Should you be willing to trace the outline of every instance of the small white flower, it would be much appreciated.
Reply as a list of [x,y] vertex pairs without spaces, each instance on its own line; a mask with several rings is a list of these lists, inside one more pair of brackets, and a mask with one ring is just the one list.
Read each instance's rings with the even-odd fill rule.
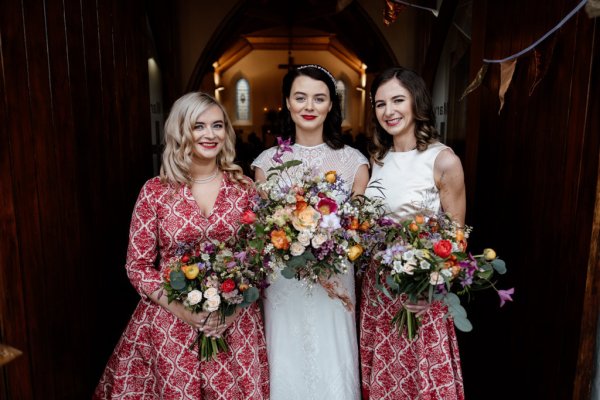
[[450,278],[452,275],[452,271],[451,273],[450,269],[443,269],[440,271],[442,275],[448,278]]
[[403,266],[402,261],[398,260],[397,260],[393,262],[392,266],[393,270],[397,273],[402,273],[403,271]]
[[326,229],[333,230],[341,228],[340,221],[340,219],[336,214],[332,213],[327,215],[323,215],[322,218],[320,225],[321,227]]
[[412,260],[415,256],[415,252],[411,250],[410,250],[403,252],[402,257],[403,259],[408,261]]
[[204,252],[201,256],[201,259],[204,261],[209,261],[210,259],[210,255],[205,253]]
[[402,270],[403,268],[403,272],[409,275],[413,275],[416,268],[416,264],[413,262],[409,262],[405,264],[404,263]]
[[203,295],[201,291],[194,289],[188,293],[186,301],[187,304],[192,306],[198,304],[202,299]]
[[431,265],[428,261],[424,260],[421,260],[419,266],[421,269],[425,270],[430,269]]

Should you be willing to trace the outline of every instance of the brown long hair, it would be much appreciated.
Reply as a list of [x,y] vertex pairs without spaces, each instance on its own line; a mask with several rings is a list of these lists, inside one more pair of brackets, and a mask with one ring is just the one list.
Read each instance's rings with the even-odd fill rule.
[[382,160],[393,145],[393,137],[380,125],[378,120],[374,111],[374,99],[377,91],[381,85],[393,79],[397,79],[402,86],[407,89],[412,97],[413,111],[415,122],[415,134],[417,141],[417,148],[420,152],[426,150],[429,144],[438,140],[440,136],[435,126],[435,115],[433,109],[431,97],[424,80],[417,74],[413,71],[402,67],[393,67],[384,71],[373,80],[370,90],[370,98],[373,109],[373,125],[375,128],[373,134],[373,141],[370,146],[369,152],[375,163],[382,165]]

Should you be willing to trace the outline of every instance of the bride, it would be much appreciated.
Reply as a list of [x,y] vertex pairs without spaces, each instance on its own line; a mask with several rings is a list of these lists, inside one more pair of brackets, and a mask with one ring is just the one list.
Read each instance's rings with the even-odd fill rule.
[[[294,279],[287,279],[279,275],[266,290],[264,305],[267,348],[270,372],[270,391],[272,400],[309,399],[347,400],[360,399],[358,352],[355,312],[347,309],[341,301],[330,298],[321,285],[315,285],[309,293],[304,283]],[[284,76],[282,89],[286,100],[285,119],[287,123],[285,134],[289,135],[295,143],[292,147],[294,153],[284,153],[282,160],[296,159],[322,173],[333,170],[347,183],[347,189],[357,194],[364,193],[369,177],[368,161],[359,151],[344,144],[341,138],[341,112],[339,98],[335,90],[335,80],[329,71],[318,65],[305,65],[291,70]],[[257,181],[264,181],[269,168],[278,165],[273,159],[277,148],[273,147],[260,154],[252,164]],[[355,306],[354,272],[352,265],[346,274],[339,276],[340,282]]]

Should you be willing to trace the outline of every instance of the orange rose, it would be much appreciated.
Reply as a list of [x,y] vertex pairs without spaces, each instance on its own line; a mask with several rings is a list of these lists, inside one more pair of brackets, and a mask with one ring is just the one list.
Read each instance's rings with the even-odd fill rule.
[[358,219],[354,218],[352,218],[349,225],[349,229],[352,230],[357,230],[359,227],[359,223]]
[[307,207],[307,203],[304,198],[303,196],[296,194],[296,211],[298,212],[302,211]]
[[415,222],[418,224],[423,224],[424,222],[424,216],[420,214],[419,214],[415,216]]
[[348,253],[348,257],[350,261],[354,261],[359,257],[361,256],[363,252],[363,248],[359,244],[355,244],[357,245],[354,245],[350,248]]
[[332,170],[325,173],[325,179],[328,183],[332,184],[336,182],[337,178],[336,171]]
[[274,246],[275,248],[280,249],[286,250],[290,248],[290,243],[287,238],[285,231],[281,230],[275,230],[271,232],[271,242]]
[[360,225],[359,229],[364,232],[366,232],[370,227],[370,225],[368,221],[365,221]]

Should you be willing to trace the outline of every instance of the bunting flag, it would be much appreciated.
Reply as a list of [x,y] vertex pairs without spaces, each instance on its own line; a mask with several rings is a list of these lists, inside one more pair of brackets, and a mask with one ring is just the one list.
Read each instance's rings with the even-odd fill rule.
[[545,48],[540,49],[538,48],[534,49],[533,59],[532,63],[533,73],[533,82],[529,90],[529,96],[532,95],[536,87],[541,81],[547,73],[553,54],[556,41],[556,36],[552,36],[554,37],[546,44]]
[[397,3],[392,0],[386,0],[386,7],[384,11],[384,25],[388,26],[395,22],[398,17],[401,11],[407,7],[406,5]]
[[588,0],[587,4],[585,9],[589,17],[590,18],[594,18],[600,16],[600,0]]
[[425,10],[429,11],[436,17],[438,16],[439,12],[437,8],[436,9],[437,3],[435,0],[413,0],[409,1],[405,0],[392,0],[395,2],[403,5]]
[[0,366],[4,365],[11,361],[22,354],[22,352],[10,346],[2,344],[0,344]]
[[504,98],[512,79],[516,64],[516,60],[523,55],[535,49],[538,53],[533,55],[534,69],[534,79],[529,91],[530,96],[543,78],[547,70],[554,48],[554,43],[551,43],[544,55],[541,55],[538,46],[559,29],[571,18],[589,2],[597,4],[600,0],[582,0],[573,10],[562,19],[559,23],[531,45],[515,54],[501,59],[483,59],[483,65],[478,72],[474,80],[470,83],[460,99],[460,100],[480,86],[487,69],[487,64],[500,64],[501,76],[499,92],[499,98],[500,102],[499,115],[504,105]]
[[467,87],[459,100],[460,101],[470,93],[476,89],[480,86],[486,73],[488,69],[489,64],[484,63],[478,72],[474,80]]
[[498,113],[499,114],[503,107],[504,103],[504,97],[507,90],[511,83],[514,72],[516,65],[517,59],[513,59],[500,64],[501,74],[500,86],[499,91],[500,107]]

